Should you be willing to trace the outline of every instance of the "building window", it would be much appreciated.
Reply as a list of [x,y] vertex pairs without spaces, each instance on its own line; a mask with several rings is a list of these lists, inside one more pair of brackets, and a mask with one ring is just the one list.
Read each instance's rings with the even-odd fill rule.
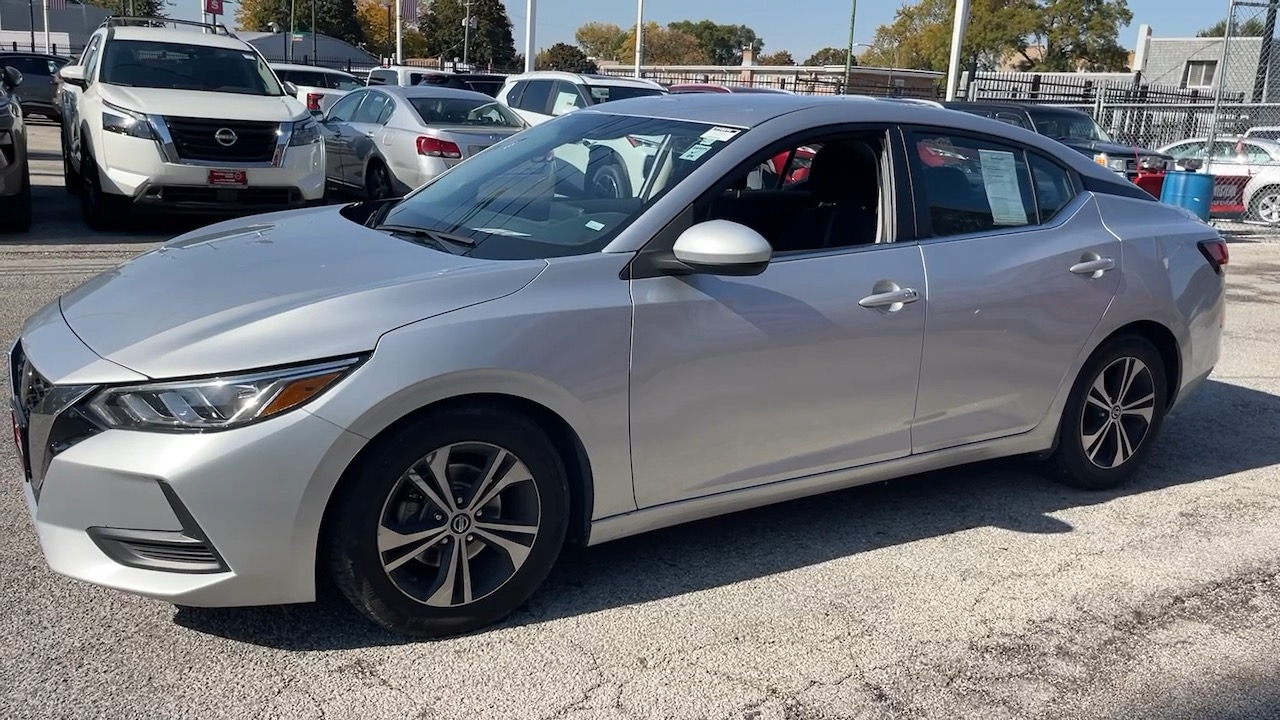
[[1200,89],[1207,89],[1212,88],[1215,77],[1217,65],[1217,60],[1198,60],[1196,61],[1188,61],[1186,65],[1183,85],[1187,88]]

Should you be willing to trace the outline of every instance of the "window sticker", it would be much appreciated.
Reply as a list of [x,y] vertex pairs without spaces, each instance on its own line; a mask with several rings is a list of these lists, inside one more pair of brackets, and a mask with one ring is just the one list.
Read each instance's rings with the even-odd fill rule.
[[686,161],[696,161],[712,149],[705,139],[702,143],[692,146],[683,152],[678,158]]
[[738,129],[717,126],[701,134],[701,140],[708,143],[726,141],[734,137],[742,131]]
[[991,208],[994,224],[1006,226],[1019,226],[1028,224],[1028,216],[1018,181],[1015,158],[1011,152],[980,149],[981,172],[984,187]]
[[591,220],[584,225],[589,229],[593,231],[598,231],[604,228],[606,226],[599,221]]

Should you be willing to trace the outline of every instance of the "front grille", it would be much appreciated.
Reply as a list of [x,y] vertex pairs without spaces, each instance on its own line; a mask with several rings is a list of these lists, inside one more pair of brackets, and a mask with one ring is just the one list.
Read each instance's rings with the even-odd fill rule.
[[[165,121],[179,159],[235,163],[240,162],[271,162],[275,154],[280,130],[279,123],[267,122],[229,121],[174,117],[166,117]],[[235,138],[229,145],[225,144],[233,133]],[[221,143],[218,135],[224,136]]]
[[226,188],[191,186],[165,186],[160,193],[161,202],[180,204],[211,204],[234,203],[238,205],[283,206],[301,203],[301,193],[294,188]]

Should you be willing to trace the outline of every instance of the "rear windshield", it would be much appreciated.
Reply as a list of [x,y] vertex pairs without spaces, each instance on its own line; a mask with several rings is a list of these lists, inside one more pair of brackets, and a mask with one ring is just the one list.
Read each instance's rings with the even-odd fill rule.
[[350,91],[364,86],[359,80],[352,76],[340,73],[304,70],[275,70],[280,80],[293,83],[298,86],[312,87]]
[[590,96],[593,103],[598,104],[602,103],[639,97],[644,97],[668,94],[663,90],[656,88],[602,85],[586,85],[585,88]]
[[479,99],[419,97],[407,99],[423,123],[430,125],[458,125],[519,128],[523,126],[522,121],[504,106],[496,102]]
[[114,39],[106,44],[100,79],[109,84],[146,88],[179,89],[267,96],[283,96],[282,89],[272,71],[259,55],[249,50],[175,43]]

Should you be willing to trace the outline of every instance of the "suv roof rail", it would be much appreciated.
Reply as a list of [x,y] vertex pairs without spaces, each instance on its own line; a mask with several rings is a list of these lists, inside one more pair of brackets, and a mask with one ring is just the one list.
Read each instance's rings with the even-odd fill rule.
[[139,26],[161,26],[168,24],[197,27],[207,30],[215,34],[219,33],[230,36],[230,32],[224,24],[218,23],[210,23],[177,19],[160,16],[149,17],[139,16],[108,16],[98,27]]

